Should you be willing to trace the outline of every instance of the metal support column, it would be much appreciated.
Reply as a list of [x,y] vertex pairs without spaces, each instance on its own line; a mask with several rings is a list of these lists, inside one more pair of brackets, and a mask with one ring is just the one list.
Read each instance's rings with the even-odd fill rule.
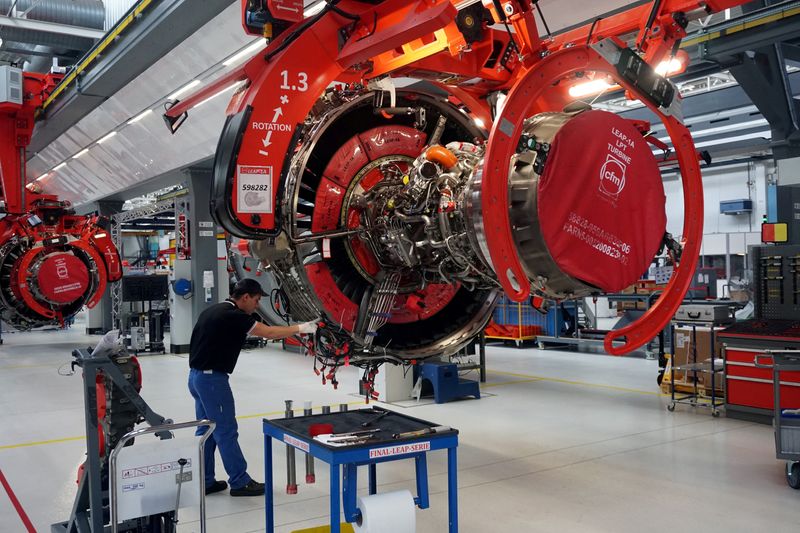
[[[193,282],[192,315],[192,325],[203,311],[219,301],[218,294],[220,283],[227,283],[227,280],[218,280],[218,273],[217,228],[211,217],[209,208],[211,184],[211,169],[197,168],[191,168],[186,171],[186,181],[189,194],[180,198],[176,202],[176,221],[181,213],[188,217],[190,255],[191,259],[191,278]],[[210,272],[215,286],[207,293],[204,287],[204,276],[205,272]]]
[[[119,287],[119,283],[111,283],[107,287],[103,296],[95,307],[87,311],[86,335],[103,334],[114,328],[112,317],[112,299],[111,294],[115,286]],[[122,211],[123,201],[98,201],[92,206],[94,211],[110,220],[115,215]]]

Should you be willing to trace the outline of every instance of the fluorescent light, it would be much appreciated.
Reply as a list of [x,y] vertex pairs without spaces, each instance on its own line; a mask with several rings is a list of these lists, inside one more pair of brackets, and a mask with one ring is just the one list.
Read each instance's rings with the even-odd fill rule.
[[193,108],[197,108],[211,100],[231,90],[240,86],[244,82],[237,82],[224,88],[212,95],[196,104]]
[[480,129],[485,129],[485,124],[483,120],[477,117],[473,119],[473,121],[477,127],[482,128]]
[[325,7],[326,3],[325,1],[321,1],[304,10],[304,17],[311,17],[321,12],[324,7]]
[[71,157],[74,159],[75,159],[79,158],[87,153],[88,153],[89,149],[88,146]]
[[67,165],[67,163],[68,162],[64,161],[52,169],[53,172],[57,171]]
[[127,122],[127,124],[133,124],[143,119],[148,115],[153,112],[152,108],[147,110],[141,113]]
[[[735,123],[724,126],[714,127],[696,131],[692,131],[691,135],[693,139],[730,131],[744,130],[758,126],[768,125],[768,121],[765,119],[757,119],[757,120]],[[667,136],[658,138],[664,142],[671,143],[671,139]]]
[[167,97],[168,100],[172,100],[177,99],[177,97],[187,92],[198,85],[202,82],[199,80],[193,80]]
[[113,137],[118,133],[116,131],[112,131],[97,141],[98,144],[101,144]]
[[615,86],[604,79],[596,79],[593,80],[577,84],[570,87],[568,91],[570,96],[574,98],[578,98],[590,95],[598,94]]
[[250,56],[260,49],[266,46],[266,40],[260,38],[229,58],[223,62],[223,66],[229,66],[237,63],[243,59]]
[[759,138],[770,140],[772,138],[772,134],[770,130],[766,130],[738,136],[722,138],[703,142],[695,144],[695,148],[718,145]]
[[39,181],[44,179],[50,175],[50,172],[46,172],[46,173],[36,178],[35,181]]
[[[771,140],[773,134],[768,129],[763,131],[750,133],[731,137],[726,137],[695,143],[695,148],[700,148],[719,145],[760,138],[760,139]],[[657,158],[664,153],[659,150],[654,150],[653,153]],[[670,142],[668,138],[666,142]]]

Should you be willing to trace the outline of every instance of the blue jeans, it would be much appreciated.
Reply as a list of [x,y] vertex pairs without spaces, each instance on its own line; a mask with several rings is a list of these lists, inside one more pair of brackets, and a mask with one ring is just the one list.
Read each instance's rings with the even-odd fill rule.
[[[210,419],[217,423],[211,438],[206,441],[204,450],[205,482],[207,487],[215,482],[215,450],[219,448],[225,470],[229,477],[228,482],[231,488],[241,488],[252,480],[247,473],[247,464],[238,442],[238,426],[235,416],[235,406],[228,375],[220,372],[206,373],[200,370],[190,369],[188,384],[189,390],[195,402],[197,420]],[[209,426],[200,426],[195,435],[203,435]]]

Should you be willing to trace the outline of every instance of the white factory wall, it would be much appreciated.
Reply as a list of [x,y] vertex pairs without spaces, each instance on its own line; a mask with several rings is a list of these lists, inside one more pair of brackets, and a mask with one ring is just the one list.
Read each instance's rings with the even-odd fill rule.
[[[744,254],[747,246],[760,243],[760,224],[766,209],[766,190],[767,174],[771,171],[766,163],[757,162],[703,170],[703,183],[705,204],[702,255]],[[683,189],[681,181],[674,176],[667,176],[664,183],[666,197],[667,229],[676,238],[682,237],[684,220]],[[753,213],[737,215],[725,215],[720,213],[719,205],[722,200],[753,199]]]

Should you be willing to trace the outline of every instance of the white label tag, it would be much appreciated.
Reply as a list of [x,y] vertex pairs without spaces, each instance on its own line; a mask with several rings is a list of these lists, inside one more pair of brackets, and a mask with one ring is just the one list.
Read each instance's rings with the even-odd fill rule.
[[431,447],[430,444],[430,440],[425,442],[394,446],[374,449],[370,450],[369,455],[370,458],[379,458],[398,455],[402,455],[429,451]]
[[676,334],[676,344],[677,348],[681,348],[681,349],[685,347],[689,339],[688,335],[678,334]]
[[323,244],[323,248],[322,252],[323,258],[327,259],[331,258],[330,238],[324,238],[322,244]]
[[288,444],[303,451],[308,452],[310,448],[308,443],[300,440],[289,435],[284,434],[283,440]]
[[273,213],[272,196],[272,166],[263,166],[237,165],[237,172],[238,176],[237,185],[237,189],[238,211],[244,213]]

